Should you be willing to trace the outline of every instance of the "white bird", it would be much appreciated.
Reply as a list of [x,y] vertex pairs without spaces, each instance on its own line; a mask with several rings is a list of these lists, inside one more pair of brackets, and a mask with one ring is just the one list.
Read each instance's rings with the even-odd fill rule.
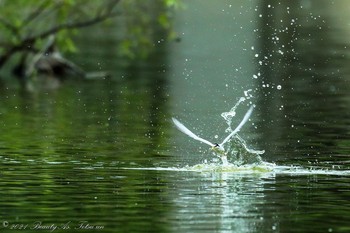
[[252,112],[254,107],[252,106],[251,106],[240,123],[220,144],[216,143],[211,143],[211,142],[196,135],[175,118],[172,118],[173,121],[175,125],[179,130],[187,135],[192,138],[199,141],[211,146],[211,149],[220,154],[225,155],[226,155],[225,150],[223,146],[233,135],[237,133],[248,120]]

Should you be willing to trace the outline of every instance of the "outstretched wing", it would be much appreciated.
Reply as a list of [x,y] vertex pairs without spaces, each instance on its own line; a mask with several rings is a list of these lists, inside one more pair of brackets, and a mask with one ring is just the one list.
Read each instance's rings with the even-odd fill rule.
[[237,133],[248,120],[253,110],[254,106],[251,106],[250,109],[249,109],[240,123],[236,128],[236,129],[231,132],[223,141],[220,145],[222,146],[224,144],[235,134]]
[[172,120],[177,128],[182,132],[190,137],[194,139],[202,142],[211,146],[211,147],[215,146],[214,144],[206,140],[199,137],[192,132],[187,128],[180,122],[177,119],[173,118],[172,119]]

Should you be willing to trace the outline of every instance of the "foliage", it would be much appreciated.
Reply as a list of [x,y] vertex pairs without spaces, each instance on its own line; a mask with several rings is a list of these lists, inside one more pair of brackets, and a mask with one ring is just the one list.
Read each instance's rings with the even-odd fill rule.
[[[146,58],[152,47],[165,41],[175,39],[176,35],[172,27],[172,19],[174,11],[182,6],[179,0],[153,0],[153,5],[148,1],[129,0],[121,2],[123,12],[126,12],[125,20],[122,26],[125,32],[119,47],[119,54],[120,54],[131,59],[140,58]],[[157,33],[161,31],[164,33]]]
[[[117,0],[101,0],[97,1],[75,0],[5,0],[0,0],[0,69],[15,53],[32,52],[36,53],[42,49],[48,37],[55,34],[56,43],[62,51],[76,51],[72,38],[72,34],[77,33],[77,29],[99,23],[115,17],[123,31],[119,48],[122,55],[131,58],[146,57],[154,43],[156,32],[161,29],[168,31],[168,38],[174,37],[171,28],[172,9],[180,7],[179,0],[144,0],[146,1],[132,0],[123,1]],[[157,25],[160,27],[153,27]]]

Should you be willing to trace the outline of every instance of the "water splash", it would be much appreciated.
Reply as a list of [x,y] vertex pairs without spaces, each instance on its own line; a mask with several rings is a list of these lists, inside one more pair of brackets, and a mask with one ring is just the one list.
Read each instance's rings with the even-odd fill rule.
[[189,171],[200,172],[218,172],[239,173],[266,173],[273,172],[273,170],[275,166],[275,164],[263,162],[261,161],[262,162],[252,164],[240,165],[229,163],[225,165],[220,164],[216,163],[207,163],[199,164],[192,166],[188,166],[184,167]]
[[264,153],[266,151],[262,150],[256,150],[248,148],[247,143],[237,134],[228,142],[226,150],[230,161],[233,161],[233,165],[234,164],[238,166],[250,164],[263,164],[264,162],[261,157],[260,155]]
[[237,165],[230,163],[223,165],[222,163],[212,162],[210,163],[205,163],[197,164],[192,166],[188,165],[181,167],[151,167],[147,168],[143,167],[137,167],[129,168],[125,167],[121,169],[132,170],[154,170],[163,171],[186,172],[197,172],[204,173],[208,172],[221,173],[235,173],[239,174],[243,173],[245,174],[260,173],[273,173],[276,165],[272,163],[263,162],[260,164]]
[[[244,139],[237,134],[235,134],[228,142],[225,149],[227,156],[230,161],[235,161],[232,163],[238,166],[249,164],[262,164],[263,161],[260,155],[264,153],[264,150],[256,150],[248,148],[247,144]],[[232,124],[232,120],[236,115],[236,110],[240,104],[251,98],[252,96],[250,93],[251,89],[244,92],[245,97],[241,97],[235,105],[231,109],[229,112],[223,112],[221,115],[227,123],[228,127],[225,132],[231,133],[233,130],[231,126]],[[226,161],[223,161],[225,165]]]
[[227,132],[232,132],[231,124],[232,122],[232,118],[235,117],[236,113],[236,110],[238,106],[246,100],[246,98],[245,97],[241,97],[238,101],[231,109],[229,112],[223,112],[221,115],[225,120],[228,126],[228,128],[224,131]]
[[[229,147],[231,152],[236,152],[239,150],[232,150],[233,142],[238,142],[241,147],[245,149],[245,152],[258,155],[255,151],[248,149],[243,139],[239,138],[237,134],[248,120],[253,111],[254,107],[253,104],[246,113],[241,121],[236,128],[232,130],[228,122],[230,133],[226,137],[220,144],[211,142],[205,139],[198,136],[189,129],[179,121],[175,118],[172,118],[172,120],[177,129],[188,136],[196,140],[206,144],[210,146],[213,153],[219,157],[224,165],[228,164],[227,156],[231,154],[225,149],[225,144],[232,144]],[[246,99],[241,98],[231,110],[229,113],[224,113],[225,117],[231,121],[232,116],[236,115],[235,110],[238,105]],[[234,136],[237,140],[232,139]],[[257,162],[258,160],[253,161]]]
[[350,176],[350,170],[337,170],[325,168],[306,167],[298,166],[281,166],[273,163],[263,162],[259,164],[255,164],[237,165],[230,163],[226,165],[222,165],[221,163],[203,163],[192,166],[187,165],[183,167],[152,167],[146,168],[144,167],[130,168],[125,167],[120,169],[133,170],[155,170],[160,171],[183,172],[213,173],[227,173],[241,175],[253,175],[251,174],[260,175],[295,175],[299,176],[308,175],[322,175],[345,176]]
[[232,122],[232,118],[235,117],[236,113],[236,110],[239,105],[247,100],[248,100],[253,97],[252,93],[251,95],[252,89],[247,89],[249,90],[244,91],[244,97],[240,97],[240,98],[236,104],[232,107],[230,111],[226,112],[223,112],[221,115],[227,123],[228,127],[226,130],[226,132],[232,132],[231,124]]

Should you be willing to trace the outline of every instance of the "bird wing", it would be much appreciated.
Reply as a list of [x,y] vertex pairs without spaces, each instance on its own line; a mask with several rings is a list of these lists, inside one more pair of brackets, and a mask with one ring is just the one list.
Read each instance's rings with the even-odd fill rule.
[[254,106],[251,106],[250,109],[249,109],[240,123],[236,128],[236,129],[231,132],[223,141],[220,145],[222,146],[224,144],[235,134],[237,133],[248,120],[253,110]]
[[172,119],[172,120],[177,128],[182,132],[190,137],[194,139],[202,142],[211,146],[211,147],[215,146],[214,144],[204,139],[199,137],[192,132],[187,128],[180,122],[177,119],[173,118]]

